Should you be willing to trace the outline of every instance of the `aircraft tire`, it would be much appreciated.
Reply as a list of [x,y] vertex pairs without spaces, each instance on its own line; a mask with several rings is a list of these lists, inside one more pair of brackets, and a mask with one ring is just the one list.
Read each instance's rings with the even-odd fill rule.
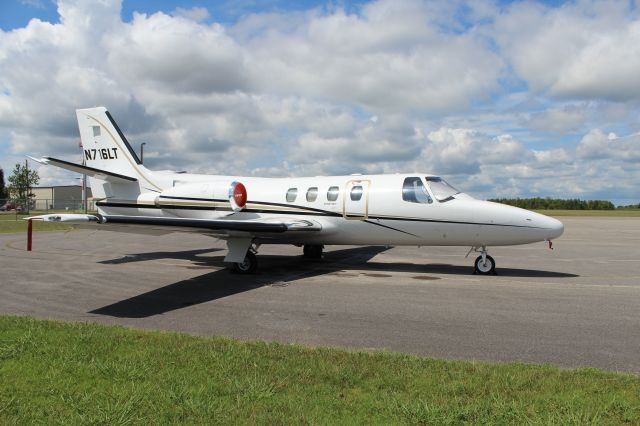
[[305,258],[314,259],[321,259],[322,257],[324,245],[304,245],[303,250],[303,255]]
[[233,272],[240,274],[251,274],[255,273],[258,267],[258,262],[257,257],[253,252],[248,252],[245,258],[244,262],[238,263],[233,263]]
[[475,267],[474,272],[483,275],[495,275],[495,260],[491,256],[487,255],[486,257],[486,261],[483,265],[482,256],[478,256],[475,261],[474,266]]

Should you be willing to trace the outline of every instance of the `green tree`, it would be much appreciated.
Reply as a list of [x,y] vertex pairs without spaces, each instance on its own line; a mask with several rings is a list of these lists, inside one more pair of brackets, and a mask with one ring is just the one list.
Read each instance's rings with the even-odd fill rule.
[[7,195],[6,192],[4,176],[4,172],[2,168],[0,168],[0,199],[8,198],[5,196]]
[[519,198],[513,199],[502,198],[498,199],[490,199],[489,201],[497,202],[527,209],[546,209],[555,210],[559,209],[578,210],[611,210],[616,208],[609,200],[588,200],[588,201],[577,199],[558,199],[534,197],[523,199]]
[[8,179],[9,183],[8,190],[12,196],[21,200],[25,200],[32,195],[30,193],[30,188],[38,184],[39,182],[39,177],[37,171],[27,168],[27,166],[17,163],[14,168],[13,173]]

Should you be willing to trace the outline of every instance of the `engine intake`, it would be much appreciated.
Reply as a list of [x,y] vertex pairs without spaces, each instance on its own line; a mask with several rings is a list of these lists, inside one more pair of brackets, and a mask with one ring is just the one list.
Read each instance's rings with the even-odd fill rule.
[[[203,207],[210,206],[212,210],[217,210],[219,215],[223,216],[229,213],[229,207],[233,213],[242,210],[246,205],[248,199],[246,186],[238,181],[214,181],[212,182],[187,183],[167,189],[157,196],[154,194],[148,194],[154,198],[152,203],[164,208],[178,209],[183,206],[187,209],[193,206]],[[228,200],[228,209],[221,208],[220,203],[224,200]],[[144,200],[148,202],[152,200]]]
[[233,181],[229,190],[229,201],[234,211],[242,210],[245,206],[247,201],[247,193],[246,188],[241,182]]

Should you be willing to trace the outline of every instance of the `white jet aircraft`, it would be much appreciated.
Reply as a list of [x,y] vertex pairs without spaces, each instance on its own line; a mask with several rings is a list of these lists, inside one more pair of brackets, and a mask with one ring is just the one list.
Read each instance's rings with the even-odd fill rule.
[[475,199],[455,189],[441,178],[427,173],[304,177],[300,178],[272,178],[202,175],[148,170],[142,163],[105,107],[76,110],[86,166],[48,157],[33,160],[88,175],[97,208],[98,215],[50,214],[31,218],[46,221],[93,221],[103,224],[126,224],[171,227],[176,230],[193,230],[226,239],[228,251],[224,262],[230,262],[237,273],[253,273],[257,267],[257,249],[262,244],[292,244],[304,247],[304,256],[312,258],[321,258],[324,245],[364,245],[467,246],[480,254],[475,261],[474,273],[495,274],[495,260],[486,253],[489,246],[517,245],[551,240],[563,234],[563,224],[556,219],[518,208]]

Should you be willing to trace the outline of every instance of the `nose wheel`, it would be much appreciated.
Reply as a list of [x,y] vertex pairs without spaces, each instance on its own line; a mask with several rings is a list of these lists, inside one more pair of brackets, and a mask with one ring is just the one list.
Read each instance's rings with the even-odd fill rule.
[[473,251],[479,252],[482,254],[477,257],[474,263],[474,269],[473,274],[490,275],[497,275],[495,269],[495,261],[492,257],[487,254],[487,250],[486,246],[481,246],[480,250],[476,247],[472,247],[467,254],[467,256]]
[[484,255],[484,260],[482,255],[476,258],[474,266],[475,266],[474,272],[483,275],[495,275],[495,262],[493,258],[488,255]]

